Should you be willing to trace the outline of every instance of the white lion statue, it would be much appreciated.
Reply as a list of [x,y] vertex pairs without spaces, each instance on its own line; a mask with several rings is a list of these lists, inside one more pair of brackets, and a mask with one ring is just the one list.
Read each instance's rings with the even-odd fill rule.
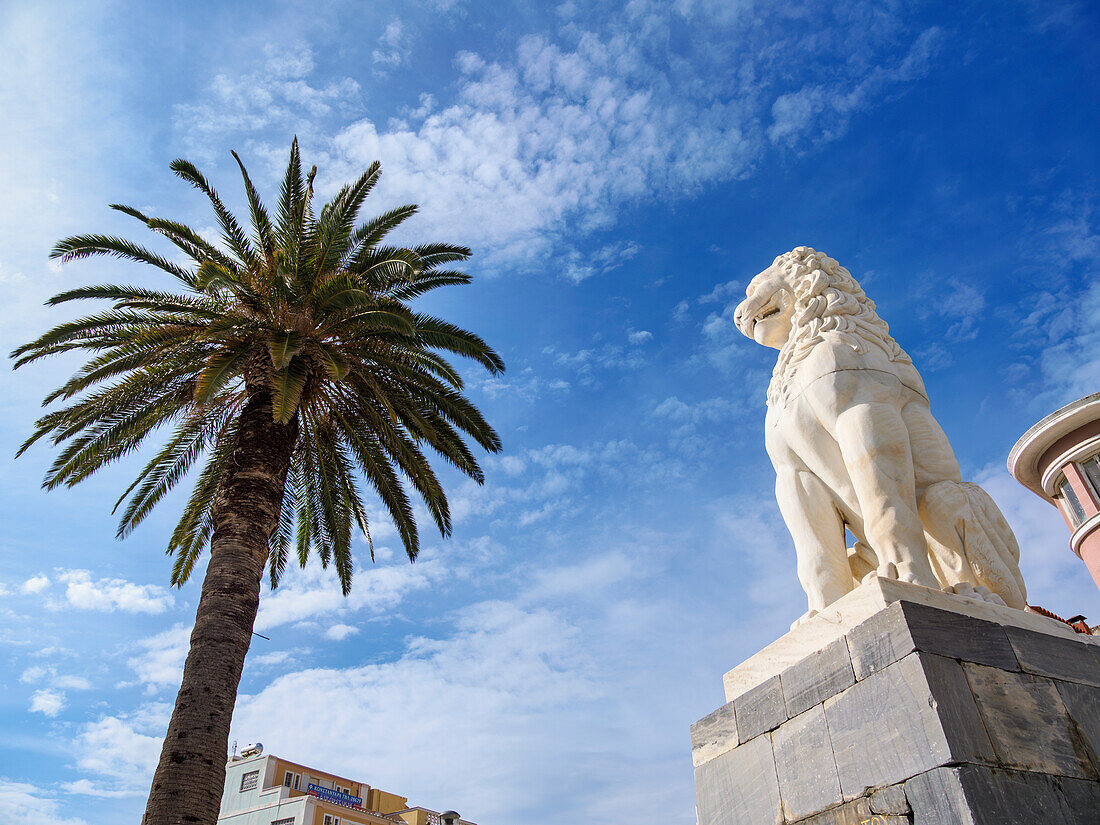
[[[767,394],[766,447],[777,474],[775,496],[796,548],[799,579],[808,596],[809,610],[801,622],[855,588],[865,576],[875,575],[976,596],[1025,609],[1027,592],[1019,569],[1019,547],[1009,526],[990,496],[976,484],[962,482],[954,451],[933,415],[921,377],[856,281],[837,261],[808,247],[797,247],[752,279],[734,318],[743,335],[780,351]],[[847,548],[846,529],[856,540]]]

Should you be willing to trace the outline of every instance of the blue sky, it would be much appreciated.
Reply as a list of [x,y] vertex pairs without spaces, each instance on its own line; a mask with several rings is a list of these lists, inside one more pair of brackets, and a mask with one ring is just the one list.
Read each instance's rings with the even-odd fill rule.
[[[673,824],[695,822],[687,726],[722,703],[721,674],[776,637],[805,609],[762,441],[764,391],[775,355],[738,336],[731,315],[747,280],[779,254],[804,243],[831,253],[859,279],[921,371],[966,476],[986,484],[1018,532],[1032,603],[1100,619],[1099,593],[1068,548],[1062,519],[1007,476],[1003,462],[1014,440],[1042,416],[1100,383],[1099,17],[1089,2],[755,2],[740,0],[530,3],[423,0],[403,3],[0,3],[0,169],[0,335],[5,352],[65,317],[41,302],[76,283],[156,277],[133,266],[94,261],[54,268],[45,256],[58,237],[83,231],[143,234],[106,204],[123,201],[206,228],[214,224],[200,199],[166,169],[175,156],[194,160],[238,209],[243,205],[229,149],[239,150],[257,182],[272,194],[294,133],[327,195],[377,157],[385,171],[368,213],[413,200],[423,207],[402,238],[470,244],[475,285],[434,297],[428,307],[482,333],[509,363],[502,379],[470,373],[470,391],[505,439],[481,490],[449,475],[456,526],[452,540],[431,539],[413,566],[378,516],[376,565],[361,544],[359,571],[348,600],[324,570],[295,571],[263,603],[238,702],[233,737],[491,825],[625,820],[655,811]],[[3,376],[0,434],[3,567],[0,573],[0,810],[11,823],[96,824],[138,819],[175,691],[201,576],[173,591],[163,547],[180,499],[172,500],[122,544],[108,510],[138,461],[65,492],[40,492],[48,449],[11,461],[44,396],[74,365],[60,362]]]

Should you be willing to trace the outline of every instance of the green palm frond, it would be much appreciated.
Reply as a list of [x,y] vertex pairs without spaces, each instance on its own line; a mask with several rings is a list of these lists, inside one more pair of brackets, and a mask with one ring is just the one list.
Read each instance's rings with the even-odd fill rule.
[[188,270],[141,246],[121,238],[107,235],[81,235],[67,238],[58,242],[51,251],[50,257],[64,263],[95,256],[104,255],[148,264],[175,276],[189,286],[194,276]]
[[399,206],[360,223],[358,215],[382,173],[376,162],[314,213],[315,166],[305,173],[295,138],[275,208],[270,213],[237,153],[249,214],[247,231],[194,164],[176,159],[170,169],[207,196],[220,227],[221,239],[214,244],[186,225],[115,203],[112,208],[138,220],[189,260],[187,267],[154,250],[112,235],[81,234],[60,241],[50,254],[64,263],[101,255],[146,264],[171,276],[173,286],[97,284],[68,289],[47,301],[50,306],[85,300],[107,301],[107,308],[62,323],[11,353],[17,367],[64,352],[83,351],[84,365],[46,397],[46,410],[18,453],[46,438],[58,451],[43,480],[46,487],[70,486],[145,447],[153,432],[169,433],[117,501],[119,539],[132,533],[170,492],[190,480],[191,492],[167,544],[174,585],[185,583],[214,537],[219,488],[232,474],[234,450],[248,435],[241,418],[260,398],[274,425],[294,427],[293,446],[267,540],[266,576],[276,588],[292,556],[303,566],[313,556],[334,569],[346,594],[354,575],[353,528],[363,534],[374,559],[365,495],[375,495],[394,524],[410,560],[418,556],[420,539],[408,486],[421,499],[444,537],[453,529],[447,496],[432,465],[433,455],[480,483],[485,477],[469,445],[499,452],[501,438],[464,394],[462,374],[448,358],[470,359],[494,375],[505,369],[502,359],[482,338],[447,321],[415,311],[409,303],[432,289],[471,283],[469,274],[445,267],[470,258],[469,248],[443,242],[404,247],[382,245],[388,234],[416,213],[416,205]]

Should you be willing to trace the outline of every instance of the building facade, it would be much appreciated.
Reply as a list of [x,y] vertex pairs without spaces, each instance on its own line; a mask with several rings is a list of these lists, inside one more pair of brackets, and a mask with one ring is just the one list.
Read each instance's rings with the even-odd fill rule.
[[409,806],[407,798],[373,787],[366,783],[322,771],[269,754],[261,753],[243,757],[235,757],[226,765],[226,778],[218,821],[219,825],[476,825],[449,811],[441,813],[423,807]]
[[1071,531],[1070,548],[1085,564],[1100,588],[1100,393],[1094,393],[1056,410],[1029,429],[1013,448],[1008,459],[1008,469],[1018,481],[1058,508]]

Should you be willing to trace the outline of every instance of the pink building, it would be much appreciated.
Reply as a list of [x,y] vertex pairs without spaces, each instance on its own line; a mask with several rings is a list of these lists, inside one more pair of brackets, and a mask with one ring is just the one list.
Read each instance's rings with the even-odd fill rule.
[[1073,402],[1052,413],[1030,428],[1011,450],[1008,461],[1008,469],[1019,482],[1056,506],[1064,517],[1071,531],[1070,548],[1086,565],[1100,588],[1100,391]]

